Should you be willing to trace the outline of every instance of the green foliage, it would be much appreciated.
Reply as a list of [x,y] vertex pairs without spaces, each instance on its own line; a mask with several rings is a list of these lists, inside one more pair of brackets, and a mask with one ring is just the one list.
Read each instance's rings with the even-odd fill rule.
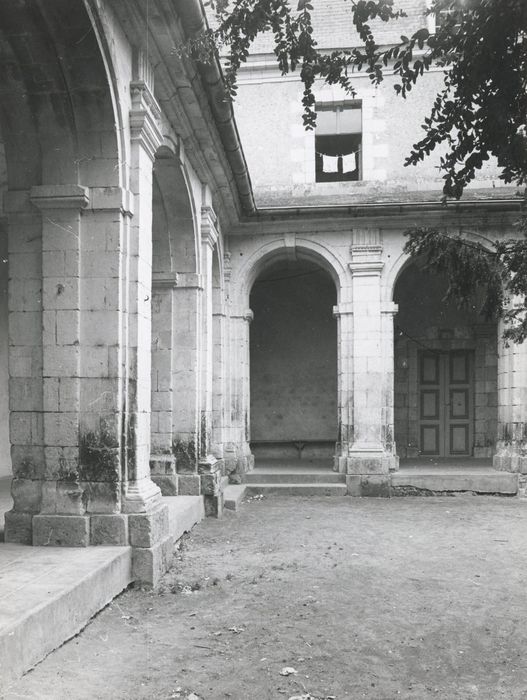
[[527,236],[524,230],[524,238],[493,242],[491,249],[486,248],[479,243],[432,228],[417,227],[406,231],[407,241],[403,250],[411,256],[422,259],[425,268],[436,274],[444,274],[448,280],[448,287],[444,298],[445,302],[452,301],[462,308],[472,307],[482,292],[482,300],[479,311],[487,320],[503,319],[505,328],[503,335],[505,342],[522,343],[527,337],[527,315],[525,304],[527,293]]
[[[424,25],[408,37],[403,35],[395,45],[384,47],[377,44],[372,26],[373,21],[392,22],[405,14],[395,9],[394,0],[350,0],[353,24],[360,39],[360,46],[328,53],[318,48],[311,20],[313,4],[325,0],[300,0],[295,10],[289,0],[208,0],[216,14],[218,28],[195,39],[189,50],[194,59],[205,60],[222,44],[228,53],[225,74],[227,92],[234,98],[236,94],[236,77],[241,65],[248,59],[252,42],[260,33],[271,32],[277,63],[283,75],[297,70],[303,83],[303,121],[307,129],[314,129],[316,122],[314,86],[316,80],[342,87],[347,94],[354,96],[352,78],[354,71],[365,71],[374,85],[380,84],[387,68],[397,77],[396,92],[405,98],[420,78],[433,67],[440,66],[444,72],[444,84],[422,124],[424,135],[412,148],[404,165],[416,165],[441,145],[447,147],[440,159],[444,198],[459,198],[485,162],[492,156],[497,158],[503,181],[524,184],[527,178],[527,0],[432,0],[428,13],[440,19],[433,35]],[[485,296],[482,313],[505,320],[505,341],[522,342],[527,336],[525,300],[527,293],[527,239],[496,242],[491,250],[433,229],[415,229],[408,232],[407,253],[424,257],[428,270],[447,273],[450,281],[447,297],[462,305],[467,305],[475,288],[484,288]],[[525,216],[520,223],[524,234],[527,227]]]
[[298,70],[303,84],[303,118],[306,128],[313,129],[316,122],[313,88],[315,80],[320,79],[331,85],[339,85],[351,96],[355,95],[351,80],[354,70],[365,70],[374,85],[382,82],[385,69],[390,68],[399,79],[394,89],[405,98],[419,78],[433,66],[444,67],[445,85],[423,123],[424,136],[414,146],[406,161],[407,165],[416,164],[427,156],[440,144],[447,144],[447,153],[440,159],[440,169],[444,172],[444,196],[458,198],[490,155],[498,158],[502,171],[501,177],[507,182],[525,183],[527,167],[527,0],[433,0],[429,12],[442,19],[433,35],[423,26],[409,37],[403,35],[395,46],[382,47],[377,44],[372,26],[374,20],[389,22],[405,15],[394,8],[394,0],[351,0],[353,23],[363,45],[329,53],[318,48],[311,20],[312,3],[324,0],[300,0],[295,11],[288,0],[208,0],[217,16],[218,28],[204,37],[193,56],[201,58],[219,44],[227,48],[226,87],[232,98],[236,95],[236,78],[239,68],[248,58],[252,42],[260,33],[271,32],[278,65],[283,75]]

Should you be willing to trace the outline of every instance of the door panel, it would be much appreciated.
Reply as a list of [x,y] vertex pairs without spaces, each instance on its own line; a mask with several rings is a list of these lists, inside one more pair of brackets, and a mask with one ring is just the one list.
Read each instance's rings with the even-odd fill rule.
[[471,455],[473,438],[473,354],[469,351],[452,351],[450,352],[422,352],[419,357],[420,437],[420,454],[442,456]]

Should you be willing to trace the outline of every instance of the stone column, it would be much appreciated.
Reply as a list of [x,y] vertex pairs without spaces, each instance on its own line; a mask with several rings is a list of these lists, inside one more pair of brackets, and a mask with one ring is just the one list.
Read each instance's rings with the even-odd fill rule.
[[9,394],[11,454],[13,475],[12,487],[13,507],[5,516],[5,541],[27,544],[32,543],[32,522],[34,514],[40,512],[42,496],[42,483],[45,477],[42,368],[43,364],[42,329],[42,223],[40,213],[31,204],[28,191],[9,191],[4,194],[4,211],[8,219],[9,301]]
[[395,368],[394,345],[394,318],[398,310],[398,305],[392,302],[383,302],[381,306],[381,348],[383,360],[383,381],[382,390],[383,402],[381,418],[381,442],[385,453],[390,456],[389,471],[396,471],[399,467],[399,458],[397,454],[395,439],[394,412],[394,390]]
[[493,460],[493,465],[495,469],[523,474],[527,474],[527,342],[520,344],[511,344],[508,348],[501,339],[504,324],[500,323],[498,331],[500,338],[498,352],[498,433],[497,450]]
[[352,393],[352,363],[353,311],[353,305],[349,302],[343,302],[333,308],[333,313],[337,320],[337,342],[338,402],[338,439],[334,462],[334,470],[343,473],[347,472],[349,450],[353,440],[353,406],[351,401]]
[[151,413],[151,447],[150,462],[151,478],[160,488],[163,496],[175,496],[178,492],[178,487],[173,448],[173,419],[175,395],[173,387],[175,353],[174,348],[174,289],[177,284],[177,274],[169,275],[154,275],[152,291],[152,363],[151,380],[152,384]]
[[224,453],[224,444],[226,440],[226,428],[225,419],[229,396],[225,374],[226,342],[226,325],[227,319],[225,303],[221,296],[221,288],[213,288],[213,375],[212,398],[212,426],[211,451],[218,459],[223,459]]
[[253,318],[253,312],[249,309],[234,309],[230,310],[228,323],[230,339],[228,365],[230,389],[230,438],[225,447],[225,461],[230,480],[234,483],[240,483],[244,478],[244,474],[254,468],[254,458],[250,450],[250,374],[249,339],[249,325]]
[[172,421],[172,448],[176,463],[176,471],[178,478],[178,494],[183,495],[201,495],[201,488],[198,468],[200,441],[201,369],[200,360],[201,297],[203,292],[203,277],[196,273],[177,273],[177,285],[173,288],[172,313],[173,343],[172,350],[172,388],[174,395]]
[[45,475],[42,484],[42,499],[40,511],[33,519],[33,543],[75,546],[87,546],[90,540],[90,522],[78,469],[80,460],[79,445],[80,422],[81,330],[81,212],[89,203],[88,189],[74,185],[33,187],[30,194],[32,203],[42,211],[42,273],[43,423]]
[[216,216],[210,204],[210,194],[205,190],[205,204],[202,208],[201,226],[202,260],[202,268],[204,279],[204,291],[202,297],[202,331],[203,335],[202,350],[200,447],[199,470],[201,477],[201,488],[205,498],[205,510],[208,515],[220,516],[223,508],[223,501],[222,480],[224,463],[211,452],[212,440],[212,410],[213,388],[213,290],[212,282],[213,272],[213,252],[219,236]]
[[[347,474],[352,475],[349,479],[349,492],[357,492],[359,488],[362,495],[389,495],[389,481],[388,472],[397,468],[397,461],[393,451],[393,329],[383,318],[381,296],[382,249],[379,231],[372,229],[354,233],[354,242],[351,249],[352,261],[349,266],[352,273],[353,331],[351,340],[352,354],[352,372],[351,393],[353,436],[347,459]],[[392,387],[389,392],[391,398],[386,395],[388,386]],[[386,437],[390,437],[389,446]]]

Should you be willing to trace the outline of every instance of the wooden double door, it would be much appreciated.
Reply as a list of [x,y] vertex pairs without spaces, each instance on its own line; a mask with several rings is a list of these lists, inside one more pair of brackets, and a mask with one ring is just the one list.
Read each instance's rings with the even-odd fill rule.
[[474,359],[472,351],[458,351],[440,352],[424,351],[419,354],[419,426],[420,454],[441,457],[471,456],[473,451],[474,411]]

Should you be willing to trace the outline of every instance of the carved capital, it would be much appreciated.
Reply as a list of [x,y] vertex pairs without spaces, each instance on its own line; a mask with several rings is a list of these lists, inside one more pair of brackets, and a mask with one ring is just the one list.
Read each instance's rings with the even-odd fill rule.
[[219,233],[217,226],[217,217],[212,207],[210,206],[203,206],[201,210],[201,240],[203,244],[208,245],[212,250],[218,241]]
[[135,80],[130,83],[130,87],[132,102],[132,108],[130,111],[130,118],[131,140],[139,143],[145,149],[152,160],[154,159],[155,153],[159,147],[163,142],[163,137],[159,127],[158,122],[161,116],[161,111],[157,102],[147,83],[143,80]]

